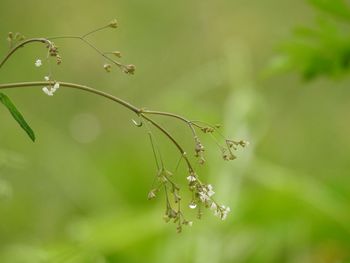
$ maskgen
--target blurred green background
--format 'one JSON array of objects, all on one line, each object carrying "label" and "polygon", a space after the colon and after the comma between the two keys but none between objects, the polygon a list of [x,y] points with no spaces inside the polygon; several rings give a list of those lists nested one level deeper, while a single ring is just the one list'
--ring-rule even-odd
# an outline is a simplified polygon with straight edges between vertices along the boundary
[{"label": "blurred green background", "polygon": [[[223,131],[229,138],[249,140],[252,145],[238,153],[238,159],[229,163],[222,161],[213,141],[205,137],[208,163],[201,171],[202,178],[216,186],[217,198],[233,210],[226,221],[220,221],[207,210],[202,220],[194,220],[193,228],[185,228],[182,234],[176,234],[175,225],[163,223],[164,203],[163,197],[148,202],[147,195],[156,171],[147,135],[144,129],[136,128],[131,121],[134,115],[117,105],[95,96],[63,88],[53,97],[46,97],[39,88],[9,90],[4,91],[17,105],[36,132],[37,140],[33,145],[4,108],[0,108],[0,263],[79,262],[105,263],[110,262],[201,262],[350,262],[350,121],[350,77],[330,78],[323,75],[306,83],[299,73],[275,74],[267,78],[262,76],[271,60],[279,53],[279,45],[291,38],[293,29],[297,25],[314,25],[315,18],[324,16],[305,1],[251,0],[179,0],[175,1],[107,0],[46,1],[34,0],[0,0],[0,54],[5,55],[8,49],[6,38],[9,31],[20,32],[29,37],[80,34],[117,18],[120,25],[118,29],[98,33],[89,39],[103,50],[120,50],[123,55],[122,61],[137,65],[136,75],[130,76],[117,71],[107,74],[102,67],[105,61],[77,40],[57,40],[63,60],[62,66],[53,66],[54,77],[59,80],[85,84],[121,97],[138,106],[178,113],[196,119],[223,124]],[[42,80],[47,73],[47,65],[37,69],[34,65],[36,58],[44,58],[46,50],[39,43],[21,50],[0,70],[0,83],[36,80]],[[189,153],[192,149],[190,135],[182,124],[160,118],[185,145]],[[171,144],[157,133],[157,138],[168,167],[174,168],[179,157]],[[181,166],[176,176],[178,182],[185,188],[186,169]],[[325,50],[339,50],[330,41]],[[191,211],[186,210],[188,217],[196,217]],[[289,56],[299,52],[289,48]],[[295,65],[303,65],[303,56]]]}]

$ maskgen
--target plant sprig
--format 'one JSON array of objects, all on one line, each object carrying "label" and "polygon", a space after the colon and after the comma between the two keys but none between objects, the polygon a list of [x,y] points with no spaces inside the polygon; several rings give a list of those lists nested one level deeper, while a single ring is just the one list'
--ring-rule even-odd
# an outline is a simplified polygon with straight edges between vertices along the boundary
[{"label": "plant sprig", "polygon": [[[198,131],[211,135],[219,147],[224,160],[232,160],[236,158],[233,151],[237,150],[238,146],[245,147],[248,143],[244,141],[235,141],[226,139],[218,130],[220,126],[198,121],[192,121],[182,116],[168,112],[148,110],[137,107],[122,99],[97,89],[92,88],[84,85],[54,80],[50,67],[49,75],[44,77],[45,81],[9,83],[0,84],[0,89],[42,87],[43,92],[52,97],[60,87],[75,89],[103,97],[109,100],[113,101],[135,113],[141,122],[132,121],[138,127],[146,126],[149,136],[157,168],[156,176],[150,192],[148,194],[148,199],[153,199],[157,197],[159,191],[164,190],[166,199],[166,207],[164,217],[166,222],[172,221],[177,224],[177,231],[181,232],[184,225],[191,226],[193,222],[185,219],[183,208],[181,204],[182,198],[180,192],[180,187],[175,180],[175,176],[166,168],[150,127],[151,126],[161,132],[177,149],[180,155],[180,160],[177,166],[178,167],[181,160],[184,160],[188,170],[186,176],[187,185],[192,197],[188,205],[190,209],[197,209],[199,219],[202,215],[202,206],[211,209],[215,215],[224,220],[230,211],[230,208],[219,204],[212,198],[215,193],[211,184],[203,183],[196,172],[192,163],[184,147],[163,125],[153,119],[152,116],[157,115],[176,119],[184,123],[188,127],[192,134],[194,147],[193,152],[199,163],[203,165],[205,162],[204,154],[206,150],[201,141]],[[89,46],[110,63],[103,66],[106,71],[110,72],[112,67],[111,63],[119,68],[124,72],[128,74],[134,74],[135,66],[131,64],[125,65],[110,57],[111,56],[121,58],[120,51],[108,52],[104,52],[100,50],[86,38],[95,33],[108,28],[118,28],[117,20],[113,20],[106,25],[93,30],[79,36],[60,36],[44,38],[37,38],[23,39],[17,42],[12,46],[10,50],[0,62],[0,69],[15,52],[20,48],[33,43],[44,43],[48,51],[47,60],[54,56],[58,65],[60,65],[62,61],[59,51],[53,40],[64,39],[78,39]],[[34,133],[22,116],[7,96],[0,92],[0,100],[10,111],[12,115],[34,142],[35,137]],[[42,65],[42,61],[38,58],[34,64],[38,67]],[[216,138],[215,134],[220,137]]]}]

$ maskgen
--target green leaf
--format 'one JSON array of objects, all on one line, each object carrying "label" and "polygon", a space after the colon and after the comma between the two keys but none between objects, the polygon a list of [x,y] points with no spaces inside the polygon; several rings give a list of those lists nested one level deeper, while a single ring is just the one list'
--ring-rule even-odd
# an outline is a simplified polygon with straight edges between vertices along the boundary
[{"label": "green leaf", "polygon": [[22,115],[11,101],[5,94],[1,93],[0,94],[0,101],[10,112],[13,117],[22,128],[25,131],[34,143],[35,140],[35,135],[33,131],[26,121],[25,120]]}]

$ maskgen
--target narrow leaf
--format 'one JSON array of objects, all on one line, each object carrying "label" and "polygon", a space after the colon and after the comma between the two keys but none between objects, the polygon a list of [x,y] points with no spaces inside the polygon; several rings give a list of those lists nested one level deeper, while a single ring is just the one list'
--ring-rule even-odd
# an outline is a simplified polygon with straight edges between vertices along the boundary
[{"label": "narrow leaf", "polygon": [[22,128],[25,131],[34,143],[35,140],[35,135],[33,131],[26,121],[25,120],[22,115],[11,101],[5,94],[1,93],[0,94],[0,101],[10,112],[13,117]]}]

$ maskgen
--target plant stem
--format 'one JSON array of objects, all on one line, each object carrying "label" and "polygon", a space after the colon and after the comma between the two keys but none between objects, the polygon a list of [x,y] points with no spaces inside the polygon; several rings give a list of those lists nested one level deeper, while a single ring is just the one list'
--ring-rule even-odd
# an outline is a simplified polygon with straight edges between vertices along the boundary
[{"label": "plant stem", "polygon": [[103,57],[112,63],[121,68],[125,68],[125,65],[122,64],[114,60],[109,57],[104,53],[101,51],[83,36],[59,36],[55,37],[52,37],[46,38],[50,40],[59,39],[76,39],[80,40],[93,49]]},{"label": "plant stem", "polygon": [[[65,82],[60,82],[60,87],[64,87],[82,90],[86,92],[92,93],[106,98],[115,102],[125,107],[143,118],[148,121],[154,126],[158,129],[174,144],[181,154],[185,160],[187,164],[190,171],[193,171],[193,168],[186,154],[186,153],[182,147],[177,141],[166,129],[146,115],[149,113],[117,97],[102,91],[94,89],[90,87],[78,84]],[[40,81],[35,82],[26,82],[12,83],[0,84],[0,89],[21,88],[26,88],[39,86],[43,86],[53,84],[52,82]],[[176,116],[181,117],[170,113],[164,113],[164,115],[169,116],[175,117]]]},{"label": "plant stem", "polygon": [[[183,117],[175,114],[165,112],[155,111],[150,111],[141,109],[117,97],[99,90],[86,86],[78,84],[65,82],[59,82],[61,87],[64,87],[82,90],[86,92],[92,93],[106,98],[115,102],[127,108],[151,123],[154,126],[161,131],[164,135],[170,139],[179,151],[186,162],[190,172],[194,171],[190,161],[186,155],[186,153],[182,147],[177,141],[168,131],[155,121],[148,117],[147,114],[160,115],[167,116],[179,119],[187,123],[191,129],[193,134],[195,135],[195,131],[190,121]],[[93,45],[82,36],[61,36],[63,37],[41,38],[34,38],[28,39],[20,43],[9,51],[2,61],[0,63],[0,68],[4,65],[9,58],[21,47],[25,46],[27,44],[35,42],[47,43],[48,45],[52,45],[51,39],[68,38],[75,39],[79,39],[84,42],[91,47],[97,52],[110,61],[119,66],[123,67],[123,65],[111,59]],[[12,83],[0,84],[0,89],[19,88],[52,85],[52,82],[40,81],[35,82],[26,82]]]},{"label": "plant stem", "polygon": [[[91,88],[87,86],[71,83],[63,82],[59,82],[59,83],[61,87],[65,87],[82,90],[88,92],[93,93],[97,95],[102,96],[109,99],[114,101],[134,112],[138,115],[141,111],[142,110],[125,101],[115,96],[109,94],[102,91]],[[36,82],[26,82],[14,83],[0,84],[0,89],[16,88],[23,87],[28,87],[43,86],[52,85],[55,83],[43,81],[38,81]]]},{"label": "plant stem", "polygon": [[27,44],[35,42],[38,42],[50,45],[52,44],[51,41],[45,38],[30,38],[32,39],[28,39],[20,43],[10,50],[5,57],[1,60],[0,64],[0,68],[4,65],[7,60],[20,48],[26,45]]}]

